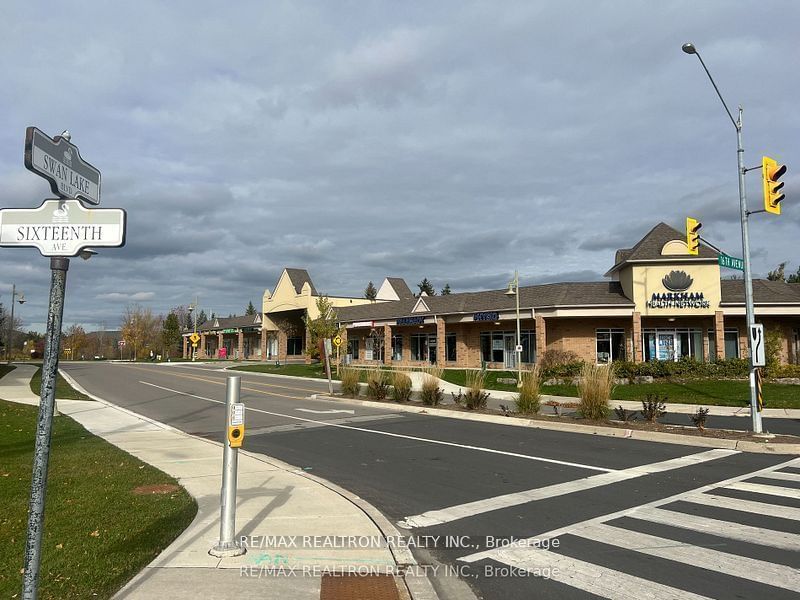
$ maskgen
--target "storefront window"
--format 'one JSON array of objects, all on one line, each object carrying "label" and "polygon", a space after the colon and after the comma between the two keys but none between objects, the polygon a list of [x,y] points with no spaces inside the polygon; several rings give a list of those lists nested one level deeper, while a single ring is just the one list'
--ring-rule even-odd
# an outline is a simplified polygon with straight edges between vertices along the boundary
[{"label": "storefront window", "polygon": [[456,333],[446,333],[446,360],[449,361],[454,362],[457,360],[456,339]]},{"label": "storefront window", "polygon": [[403,351],[403,339],[402,335],[392,335],[392,361],[401,361],[403,357],[402,355]]},{"label": "storefront window", "polygon": [[607,363],[626,359],[626,347],[624,329],[596,329],[596,357],[597,363]]},{"label": "storefront window", "polygon": [[658,360],[667,361],[675,361],[682,357],[689,357],[699,360],[703,360],[703,351],[702,330],[696,329],[646,329],[642,336],[644,361]]},{"label": "storefront window", "polygon": [[436,363],[436,334],[411,334],[410,339],[411,359],[415,361],[428,361],[432,363]]},{"label": "storefront window", "polygon": [[287,337],[287,354],[291,356],[295,356],[303,354],[303,337]]},{"label": "storefront window", "polygon": [[[481,361],[500,363],[509,368],[515,366],[516,360],[515,350],[516,342],[516,331],[495,331],[491,332],[482,332],[480,336],[481,350]],[[519,333],[522,347],[521,359],[522,363],[533,363],[536,359],[535,332],[531,330],[524,330]]]},{"label": "storefront window", "polygon": [[[726,328],[724,331],[724,359],[735,358],[739,358],[739,336],[738,329],[732,328]],[[708,330],[709,354],[709,360],[712,361],[716,360],[716,339],[714,330]]]},{"label": "storefront window", "polygon": [[359,342],[358,338],[348,339],[347,346],[347,354],[351,356],[352,360],[359,360]]}]

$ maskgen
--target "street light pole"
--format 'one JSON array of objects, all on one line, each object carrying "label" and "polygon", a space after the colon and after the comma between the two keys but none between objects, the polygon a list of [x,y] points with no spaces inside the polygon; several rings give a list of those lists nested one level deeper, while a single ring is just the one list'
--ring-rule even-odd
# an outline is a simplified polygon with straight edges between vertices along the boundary
[{"label": "street light pole", "polygon": [[5,349],[6,356],[6,360],[10,365],[11,359],[10,351],[12,344],[12,339],[14,324],[14,313],[16,297],[19,296],[18,302],[21,304],[25,303],[24,294],[17,294],[15,284],[12,284],[11,309],[10,319]]},{"label": "street light pole", "polygon": [[686,43],[681,47],[685,53],[697,56],[735,128],[737,136],[737,161],[741,227],[743,252],[746,316],[748,336],[750,401],[753,433],[762,434],[762,421],[758,405],[756,385],[756,373],[754,363],[754,357],[750,332],[755,324],[751,268],[750,261],[749,228],[748,230],[749,214],[747,207],[745,178],[744,153],[742,137],[742,119],[743,109],[739,105],[738,120],[734,119],[718,88],[698,51],[692,43]]},{"label": "street light pole", "polygon": [[520,312],[520,304],[519,279],[518,270],[515,270],[514,278],[509,284],[509,288],[506,294],[515,296],[516,304],[516,342],[515,351],[516,363],[518,374],[518,379],[517,386],[521,387],[522,383],[521,348]]}]

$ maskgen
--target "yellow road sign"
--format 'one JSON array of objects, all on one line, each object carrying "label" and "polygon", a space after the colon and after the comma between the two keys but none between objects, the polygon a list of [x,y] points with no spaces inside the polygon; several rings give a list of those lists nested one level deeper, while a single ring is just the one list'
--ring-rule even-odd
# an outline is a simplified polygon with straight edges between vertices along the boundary
[{"label": "yellow road sign", "polygon": [[201,339],[199,335],[197,333],[193,333],[189,338],[193,344],[197,344],[197,342]]},{"label": "yellow road sign", "polygon": [[341,336],[337,335],[332,340],[334,345],[338,348],[342,344],[342,340]]}]

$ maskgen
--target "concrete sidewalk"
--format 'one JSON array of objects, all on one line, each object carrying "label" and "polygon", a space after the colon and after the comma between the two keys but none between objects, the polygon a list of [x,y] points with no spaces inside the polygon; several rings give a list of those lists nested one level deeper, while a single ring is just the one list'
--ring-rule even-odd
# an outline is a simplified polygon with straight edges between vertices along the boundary
[{"label": "concrete sidewalk", "polygon": [[[362,500],[321,479],[265,456],[239,451],[237,534],[246,538],[249,552],[239,557],[218,559],[207,552],[217,542],[219,533],[222,444],[192,436],[96,398],[62,373],[76,389],[90,396],[94,401],[67,400],[59,402],[59,409],[98,436],[176,478],[198,502],[198,513],[192,524],[144,570],[136,576],[114,597],[127,600],[160,597],[191,600],[197,597],[255,597],[273,599],[319,599],[322,574],[330,572],[404,574],[395,578],[401,598],[428,600],[437,597],[426,575],[406,568],[417,564],[407,547],[397,543],[402,535],[378,511]],[[19,367],[0,381],[0,398],[31,403],[21,388],[29,384],[30,375]]]}]

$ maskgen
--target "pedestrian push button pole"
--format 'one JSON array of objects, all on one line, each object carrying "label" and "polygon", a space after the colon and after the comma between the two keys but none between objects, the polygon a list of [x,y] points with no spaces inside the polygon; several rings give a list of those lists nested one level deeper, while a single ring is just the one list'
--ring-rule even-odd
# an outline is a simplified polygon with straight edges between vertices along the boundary
[{"label": "pedestrian push button pole", "polygon": [[241,376],[228,376],[226,388],[226,438],[224,442],[223,465],[223,477],[220,501],[221,505],[220,534],[218,543],[208,551],[210,555],[218,557],[229,557],[243,555],[247,549],[243,547],[235,540],[235,516],[237,489],[238,449],[242,444],[244,437],[244,421],[245,405],[239,402],[241,383]]}]

